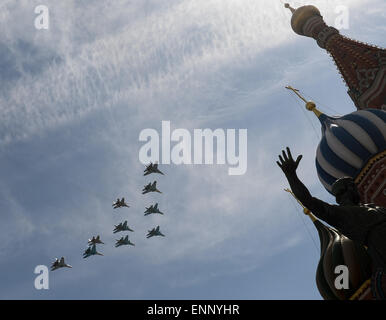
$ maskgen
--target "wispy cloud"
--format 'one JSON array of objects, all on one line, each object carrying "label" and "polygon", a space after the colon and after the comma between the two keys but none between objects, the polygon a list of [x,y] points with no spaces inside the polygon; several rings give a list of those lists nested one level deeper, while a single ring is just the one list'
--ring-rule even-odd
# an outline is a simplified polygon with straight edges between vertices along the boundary
[{"label": "wispy cloud", "polygon": [[[0,27],[9,26],[0,38],[1,62],[7,67],[0,77],[11,84],[0,95],[0,135],[3,184],[0,189],[1,209],[9,213],[0,227],[1,255],[8,255],[33,239],[30,255],[47,264],[57,254],[65,255],[74,266],[72,275],[56,273],[55,285],[68,288],[65,294],[93,295],[85,289],[85,283],[103,273],[110,294],[125,291],[121,284],[122,265],[138,276],[132,284],[133,292],[146,298],[163,271],[168,275],[168,288],[182,288],[224,275],[251,271],[265,263],[271,257],[298,246],[307,237],[303,228],[293,215],[295,209],[282,208],[290,202],[283,190],[287,183],[275,162],[278,152],[288,144],[304,156],[301,166],[301,176],[315,193],[328,198],[317,182],[313,160],[317,140],[311,132],[310,124],[296,115],[283,88],[288,83],[300,84],[312,90],[320,86],[319,78],[307,76],[317,72],[319,77],[330,78],[333,72],[324,67],[331,62],[313,54],[298,56],[298,49],[311,48],[312,40],[298,38],[289,27],[290,14],[279,1],[148,1],[137,3],[121,0],[108,5],[103,1],[47,1],[51,14],[51,29],[46,32],[33,29],[33,8],[37,1],[4,2],[0,15]],[[138,160],[138,133],[145,128],[160,128],[161,120],[171,120],[174,128],[248,128],[248,173],[242,177],[229,177],[225,166],[165,166],[166,176],[157,178],[163,195],[142,196],[139,191],[151,178],[141,176],[143,167]],[[117,250],[111,245],[117,237],[112,234],[113,225],[125,219],[136,228],[131,236],[137,245],[132,251]],[[97,260],[83,260],[81,256],[88,238],[96,233],[109,244],[101,248],[106,255]],[[143,217],[144,207],[158,201],[166,216]],[[336,1],[314,1],[329,21]],[[124,195],[132,208],[113,212],[110,202]],[[167,237],[159,239],[145,239],[146,231],[159,224]],[[199,267],[199,272],[182,277],[181,269]],[[370,1],[350,1],[350,8],[363,7]],[[23,261],[23,251],[16,251],[13,261]],[[68,283],[80,283],[77,293]],[[19,288],[30,286],[30,277]],[[53,290],[50,295],[61,294]]]},{"label": "wispy cloud", "polygon": [[[25,46],[31,48],[28,63],[39,67],[42,71],[37,74],[28,73],[26,68],[15,68],[21,75],[18,80],[0,100],[3,116],[1,141],[6,143],[18,138],[23,138],[42,129],[53,127],[83,116],[96,109],[112,107],[124,102],[128,108],[138,109],[137,105],[141,103],[141,112],[151,114],[156,100],[160,98],[168,99],[168,105],[154,109],[165,115],[176,112],[176,106],[183,107],[183,112],[177,111],[181,118],[190,113],[196,115],[204,112],[213,118],[218,112],[212,111],[218,108],[231,109],[222,98],[218,103],[218,96],[244,97],[243,91],[234,91],[229,85],[231,81],[223,76],[231,63],[233,69],[253,63],[255,56],[264,51],[285,43],[294,36],[288,25],[289,13],[284,10],[279,2],[265,1],[215,1],[175,2],[157,11],[144,15],[142,7],[123,0],[108,8],[101,2],[90,4],[82,3],[52,4],[52,29],[45,34],[23,23],[22,27],[27,30],[28,37],[22,36],[24,46],[17,45],[17,40],[6,38],[5,42],[14,54],[14,60],[20,63],[18,56],[25,55]],[[13,14],[27,14],[34,5],[23,0],[21,6],[8,5],[3,13],[5,18],[17,35],[21,35],[20,25],[12,24],[10,20]],[[85,25],[85,19],[95,21],[107,21],[107,25]],[[142,19],[124,20],[124,13],[131,17],[142,11]],[[47,61],[47,50],[52,51],[49,65],[44,65],[41,61]],[[86,28],[83,33],[78,28]]]}]

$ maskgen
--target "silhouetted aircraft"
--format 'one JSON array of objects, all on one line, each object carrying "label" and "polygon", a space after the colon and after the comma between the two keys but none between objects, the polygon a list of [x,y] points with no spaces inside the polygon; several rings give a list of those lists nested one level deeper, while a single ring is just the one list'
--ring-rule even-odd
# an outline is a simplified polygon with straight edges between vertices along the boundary
[{"label": "silhouetted aircraft", "polygon": [[155,236],[166,236],[160,232],[160,228],[158,225],[157,227],[152,229],[153,230],[149,230],[147,236],[145,237],[149,238]]},{"label": "silhouetted aircraft", "polygon": [[100,240],[100,236],[99,235],[95,236],[97,237],[93,236],[92,239],[89,239],[88,242],[89,245],[98,244],[105,244]]},{"label": "silhouetted aircraft", "polygon": [[51,271],[53,271],[57,269],[65,267],[70,268],[72,268],[72,266],[65,263],[64,257],[60,257],[62,258],[60,260],[56,258],[54,262],[52,263],[51,267]]},{"label": "silhouetted aircraft", "polygon": [[114,231],[113,229],[113,233],[115,233],[123,231],[129,231],[133,232],[134,231],[127,226],[127,221],[124,221],[124,223],[118,223],[120,224],[116,225]]},{"label": "silhouetted aircraft", "polygon": [[143,191],[142,189],[142,194],[145,194],[150,192],[154,192],[163,193],[156,188],[156,183],[158,182],[154,181],[153,184],[149,183],[148,185],[144,186]]},{"label": "silhouetted aircraft", "polygon": [[158,168],[158,164],[156,162],[155,164],[151,163],[146,167],[146,169],[144,171],[144,176],[148,175],[152,173],[158,173],[164,175]]},{"label": "silhouetted aircraft", "polygon": [[152,205],[149,207],[144,207],[146,208],[145,215],[145,216],[151,214],[157,213],[163,215],[164,213],[159,210],[158,207],[158,203],[154,204],[156,205]]},{"label": "silhouetted aircraft", "polygon": [[114,204],[113,202],[113,207],[114,209],[122,207],[130,207],[125,203],[125,199],[123,197],[120,201],[119,197]]},{"label": "silhouetted aircraft", "polygon": [[96,251],[96,246],[94,243],[92,246],[87,248],[84,253],[83,256],[83,258],[86,258],[92,255],[99,255],[103,256],[104,255]]},{"label": "silhouetted aircraft", "polygon": [[130,245],[134,246],[136,245],[132,243],[128,238],[128,236],[124,237],[121,237],[121,239],[117,240],[116,241],[115,247],[118,247],[124,245]]}]

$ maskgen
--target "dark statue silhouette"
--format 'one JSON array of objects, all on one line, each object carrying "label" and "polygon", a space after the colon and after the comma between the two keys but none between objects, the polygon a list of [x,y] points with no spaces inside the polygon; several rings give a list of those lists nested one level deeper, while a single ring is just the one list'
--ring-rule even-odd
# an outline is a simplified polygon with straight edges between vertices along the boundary
[{"label": "dark statue silhouette", "polygon": [[289,183],[293,193],[300,202],[316,216],[338,230],[342,234],[353,241],[358,245],[367,247],[367,252],[371,259],[372,269],[373,274],[372,281],[372,288],[374,296],[379,299],[384,299],[384,288],[385,283],[386,257],[386,209],[370,204],[360,204],[360,197],[353,179],[349,177],[338,179],[333,185],[332,191],[336,199],[337,205],[332,205],[313,197],[305,186],[298,178],[296,171],[302,156],[300,155],[294,160],[288,147],[286,152],[283,150],[277,163],[284,173]]}]

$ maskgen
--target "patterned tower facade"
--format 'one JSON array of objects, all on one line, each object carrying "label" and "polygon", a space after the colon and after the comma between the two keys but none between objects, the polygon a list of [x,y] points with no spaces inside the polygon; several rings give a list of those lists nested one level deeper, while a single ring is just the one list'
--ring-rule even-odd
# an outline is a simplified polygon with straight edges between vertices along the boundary
[{"label": "patterned tower facade", "polygon": [[291,9],[292,13],[291,25],[293,30],[298,34],[304,36],[314,38],[319,46],[327,51],[331,56],[335,62],[348,88],[348,93],[353,101],[358,110],[370,108],[386,110],[386,50],[381,48],[356,41],[343,36],[336,28],[329,26],[325,23],[318,9],[313,6],[304,6],[295,10],[286,4],[287,8]]}]

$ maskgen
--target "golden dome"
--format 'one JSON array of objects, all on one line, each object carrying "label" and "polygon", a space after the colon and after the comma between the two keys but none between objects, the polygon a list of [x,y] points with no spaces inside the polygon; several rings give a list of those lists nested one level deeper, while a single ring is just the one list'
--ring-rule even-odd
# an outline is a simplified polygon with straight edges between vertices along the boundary
[{"label": "golden dome", "polygon": [[306,5],[308,6],[303,6],[293,11],[293,15],[291,20],[291,24],[292,28],[296,33],[300,35],[304,35],[303,32],[303,27],[306,22],[310,17],[315,16],[321,16],[320,12],[316,7],[311,5]]}]

